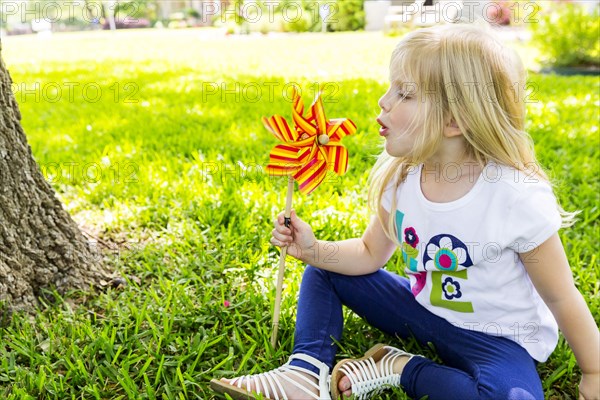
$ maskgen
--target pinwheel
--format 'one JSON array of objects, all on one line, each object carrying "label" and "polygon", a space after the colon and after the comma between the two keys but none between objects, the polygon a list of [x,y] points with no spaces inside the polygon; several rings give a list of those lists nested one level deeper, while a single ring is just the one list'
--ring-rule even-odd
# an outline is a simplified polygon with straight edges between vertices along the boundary
[{"label": "pinwheel", "polygon": [[[300,193],[309,194],[321,184],[326,176],[328,171],[332,171],[339,175],[344,175],[348,167],[348,150],[339,142],[342,138],[355,132],[357,127],[350,119],[342,118],[327,120],[320,93],[317,94],[316,98],[304,116],[304,104],[300,94],[294,87],[292,110],[294,126],[290,127],[285,118],[278,115],[262,119],[264,126],[278,139],[283,143],[277,145],[271,150],[269,163],[266,168],[266,172],[273,176],[288,176],[288,187],[285,210],[285,225],[289,227],[294,184],[297,180]],[[287,248],[282,246],[278,274],[271,341],[272,347],[276,346],[285,263]]]}]

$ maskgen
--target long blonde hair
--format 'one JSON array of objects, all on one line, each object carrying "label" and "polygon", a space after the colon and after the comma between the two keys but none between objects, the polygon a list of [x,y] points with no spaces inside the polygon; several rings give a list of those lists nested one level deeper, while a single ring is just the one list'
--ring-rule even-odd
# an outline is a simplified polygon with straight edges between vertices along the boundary
[{"label": "long blonde hair", "polygon": [[[403,157],[391,157],[385,150],[381,153],[370,174],[369,205],[378,216],[388,236],[398,244],[394,212],[385,222],[381,208],[381,201],[386,188],[392,191],[391,211],[396,209],[396,189],[405,179],[411,168],[424,162],[437,152],[442,142],[444,125],[451,117],[455,120],[465,140],[467,149],[464,158],[472,159],[482,166],[491,161],[518,169],[529,175],[533,174],[549,182],[549,178],[536,158],[532,138],[525,130],[525,96],[526,72],[520,59],[514,50],[504,47],[487,24],[480,22],[476,24],[445,24],[412,31],[404,36],[393,51],[390,66],[390,82],[418,89],[419,105],[411,126],[416,124],[420,117],[422,125],[411,152]],[[563,227],[572,226],[576,213],[566,212],[558,205]]]}]

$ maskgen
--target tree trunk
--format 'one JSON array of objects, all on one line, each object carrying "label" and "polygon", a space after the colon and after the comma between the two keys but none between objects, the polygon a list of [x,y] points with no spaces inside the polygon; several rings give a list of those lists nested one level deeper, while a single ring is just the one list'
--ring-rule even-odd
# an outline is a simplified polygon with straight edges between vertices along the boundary
[{"label": "tree trunk", "polygon": [[104,279],[110,278],[97,254],[56,197],[53,189],[45,180],[33,156],[20,123],[21,115],[11,88],[11,78],[2,59],[0,42],[0,307],[0,317],[3,309],[32,311],[37,305],[43,289],[56,289],[61,295],[72,288],[85,290]]}]

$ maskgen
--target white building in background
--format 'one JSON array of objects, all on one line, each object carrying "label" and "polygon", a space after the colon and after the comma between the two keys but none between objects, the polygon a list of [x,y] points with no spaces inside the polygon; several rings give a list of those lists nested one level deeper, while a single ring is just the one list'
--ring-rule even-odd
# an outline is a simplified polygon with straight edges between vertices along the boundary
[{"label": "white building in background", "polygon": [[[74,20],[84,21],[90,24],[98,24],[104,15],[109,26],[114,29],[115,25],[112,15],[117,4],[125,4],[128,0],[0,0],[0,30],[4,33],[21,34],[46,31],[49,23],[52,30],[59,29],[61,25],[68,24]],[[147,5],[155,9],[157,18],[161,20],[169,20],[176,13],[182,13],[187,10],[194,10],[198,15],[202,15],[204,11],[208,11],[209,15],[202,19],[209,25],[212,17],[234,0],[147,0]],[[122,14],[127,15],[126,11]]]},{"label": "white building in background", "polygon": [[[86,6],[86,3],[97,3],[109,8],[117,2],[123,3],[129,0],[68,0],[63,1],[59,0],[0,0],[0,15],[2,15],[1,21],[3,24],[8,17],[12,20],[23,19],[31,20],[35,13],[43,16],[41,19],[48,13],[55,13],[57,8],[59,8],[64,17],[70,12]],[[234,0],[149,0],[148,3],[154,3],[159,11],[159,18],[168,19],[170,14],[188,9],[193,9],[199,12],[213,4],[216,9],[220,9],[222,5]]]},{"label": "white building in background", "polygon": [[[450,21],[461,19],[468,21],[472,21],[477,18],[483,18],[492,23],[496,22],[491,15],[498,11],[502,2],[485,0],[365,0],[364,6],[366,17],[366,30],[387,30],[401,24],[410,22],[415,25],[431,25],[443,20]],[[561,7],[560,1],[550,0],[537,1],[533,0],[510,0],[503,5],[511,11],[510,23],[521,22],[528,16],[532,16],[545,5],[552,5],[556,7]],[[568,3],[581,5],[591,13],[600,8],[600,0],[570,0]],[[565,4],[568,0],[563,0]]]},{"label": "white building in background", "polygon": [[155,0],[157,7],[157,16],[161,19],[168,19],[171,14],[182,11],[192,9],[201,14],[206,11],[211,15],[214,15],[214,11],[224,9],[231,2],[236,0]]},{"label": "white building in background", "polygon": [[386,30],[403,23],[411,23],[415,25],[431,25],[443,21],[447,21],[451,22],[460,19],[468,20],[472,21],[476,16],[482,16],[485,12],[486,8],[490,7],[490,0],[416,0],[366,0],[364,5],[366,17],[366,30]]}]

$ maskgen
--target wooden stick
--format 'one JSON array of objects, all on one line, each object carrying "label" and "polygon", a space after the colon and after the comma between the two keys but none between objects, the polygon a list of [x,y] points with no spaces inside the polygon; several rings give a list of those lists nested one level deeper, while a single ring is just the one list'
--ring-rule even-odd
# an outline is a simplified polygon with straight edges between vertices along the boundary
[{"label": "wooden stick", "polygon": [[[283,282],[285,270],[285,260],[287,253],[287,246],[281,248],[278,276],[276,288],[276,296],[273,315],[273,322],[271,340],[271,344],[274,349],[276,347],[279,324],[282,293]],[[290,220],[292,201],[294,186],[294,180],[292,176],[289,176],[288,181],[288,188],[284,215],[286,227],[290,227],[291,219]]]}]

